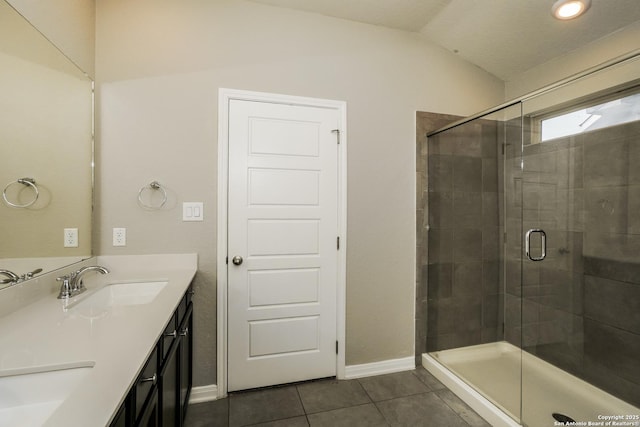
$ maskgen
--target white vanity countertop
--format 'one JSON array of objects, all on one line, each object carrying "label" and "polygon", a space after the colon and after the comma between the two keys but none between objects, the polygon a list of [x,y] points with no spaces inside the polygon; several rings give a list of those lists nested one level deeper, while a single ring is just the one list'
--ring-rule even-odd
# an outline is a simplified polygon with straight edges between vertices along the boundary
[{"label": "white vanity countertop", "polygon": [[[109,268],[110,274],[86,273],[84,283],[88,290],[70,301],[66,309],[63,301],[50,294],[0,319],[0,373],[30,371],[48,367],[74,365],[95,362],[93,367],[44,425],[50,427],[70,427],[107,426],[123,401],[192,280],[197,270],[197,254],[179,255],[107,256],[97,258],[96,264]],[[93,311],[82,309],[81,302],[106,284],[152,281],[168,282],[151,303],[145,304],[116,306],[105,310]]]}]

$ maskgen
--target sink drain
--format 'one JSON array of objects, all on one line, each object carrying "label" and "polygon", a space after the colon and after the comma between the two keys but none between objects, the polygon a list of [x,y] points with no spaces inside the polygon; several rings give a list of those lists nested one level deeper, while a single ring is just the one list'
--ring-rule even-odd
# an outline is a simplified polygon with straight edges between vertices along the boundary
[{"label": "sink drain", "polygon": [[552,415],[555,420],[559,422],[565,423],[575,423],[575,420],[574,420],[570,417],[563,414],[557,413],[553,413]]}]

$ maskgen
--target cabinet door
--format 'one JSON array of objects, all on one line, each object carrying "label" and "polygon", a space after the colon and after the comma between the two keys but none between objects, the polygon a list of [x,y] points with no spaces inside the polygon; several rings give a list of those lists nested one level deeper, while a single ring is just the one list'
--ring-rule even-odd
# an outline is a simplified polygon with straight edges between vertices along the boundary
[{"label": "cabinet door", "polygon": [[152,391],[142,411],[137,423],[136,422],[136,427],[160,427],[159,420],[158,395],[157,388],[153,387]]},{"label": "cabinet door", "polygon": [[181,420],[184,421],[188,405],[188,401],[192,385],[192,366],[193,344],[193,304],[190,302],[185,317],[182,322],[180,329],[180,398]]},{"label": "cabinet door", "polygon": [[128,426],[127,421],[127,412],[126,408],[128,399],[126,399],[124,403],[121,406],[113,420],[110,425],[110,427],[126,427]]},{"label": "cabinet door", "polygon": [[151,394],[157,384],[158,376],[158,356],[157,345],[153,351],[141,373],[135,385],[133,398],[134,402],[132,406],[135,410],[134,415],[134,419],[139,419],[141,412],[147,401],[151,398]]},{"label": "cabinet door", "polygon": [[166,427],[180,426],[178,399],[179,395],[179,381],[178,377],[179,365],[179,345],[180,339],[174,341],[163,364],[160,377],[160,402],[162,406],[161,413],[161,426]]},{"label": "cabinet door", "polygon": [[174,340],[176,340],[178,335],[177,330],[178,325],[177,322],[177,315],[174,311],[174,314],[169,322],[166,326],[161,340],[162,346],[161,356],[161,360],[165,360],[173,344]]}]

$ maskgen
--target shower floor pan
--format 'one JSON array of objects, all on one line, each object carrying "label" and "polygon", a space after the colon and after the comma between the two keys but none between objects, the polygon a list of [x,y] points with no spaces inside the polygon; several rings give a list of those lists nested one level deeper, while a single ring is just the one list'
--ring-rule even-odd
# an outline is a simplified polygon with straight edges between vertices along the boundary
[{"label": "shower floor pan", "polygon": [[493,426],[520,426],[518,421],[521,410],[520,387],[522,374],[522,399],[523,405],[522,424],[531,427],[544,427],[565,424],[555,421],[553,414],[561,414],[575,420],[576,424],[566,425],[603,425],[615,419],[604,417],[623,416],[615,422],[628,423],[619,425],[640,426],[639,409],[546,362],[506,342],[497,342],[430,353],[422,355],[422,363],[425,368],[454,392]]}]

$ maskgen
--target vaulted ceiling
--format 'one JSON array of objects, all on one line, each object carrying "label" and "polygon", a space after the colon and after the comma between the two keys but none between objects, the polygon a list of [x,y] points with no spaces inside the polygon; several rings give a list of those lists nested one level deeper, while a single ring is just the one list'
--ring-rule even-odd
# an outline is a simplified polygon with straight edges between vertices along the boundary
[{"label": "vaulted ceiling", "polygon": [[370,24],[419,33],[431,41],[455,53],[506,81],[515,76],[533,67],[565,54],[640,21],[640,0],[593,0],[590,8],[584,16],[572,21],[559,21],[552,16],[551,8],[555,0],[252,0],[259,3],[305,11]]}]

